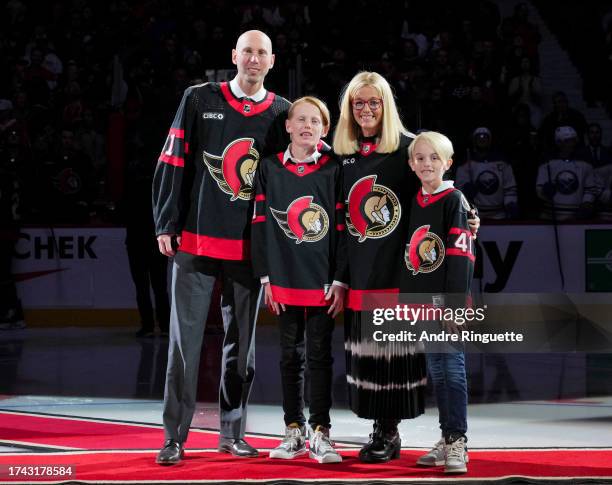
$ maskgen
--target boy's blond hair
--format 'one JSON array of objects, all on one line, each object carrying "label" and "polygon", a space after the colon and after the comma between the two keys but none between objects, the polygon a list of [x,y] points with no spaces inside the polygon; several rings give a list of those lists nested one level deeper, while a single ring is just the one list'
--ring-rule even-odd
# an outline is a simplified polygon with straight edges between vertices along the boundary
[{"label": "boy's blond hair", "polygon": [[430,145],[434,151],[444,162],[451,160],[454,153],[453,145],[449,138],[439,132],[431,131],[425,131],[418,134],[414,139],[409,146],[408,151],[409,158],[412,160],[414,155],[414,150],[418,141],[423,141]]},{"label": "boy's blond hair", "polygon": [[296,107],[300,104],[304,103],[308,103],[316,107],[320,112],[323,125],[327,131],[329,129],[331,121],[330,113],[325,103],[321,100],[315,97],[311,96],[304,96],[294,101],[291,106],[288,112],[288,118],[291,118]]},{"label": "boy's blond hair", "polygon": [[384,77],[375,72],[363,71],[354,76],[342,93],[340,104],[340,116],[334,133],[333,148],[336,153],[342,155],[348,155],[359,151],[359,138],[361,131],[353,115],[352,102],[358,90],[367,86],[374,87],[382,101],[383,115],[381,123],[380,141],[375,151],[381,153],[391,153],[399,148],[401,134],[409,135],[408,131],[403,125],[399,115],[391,87]]}]

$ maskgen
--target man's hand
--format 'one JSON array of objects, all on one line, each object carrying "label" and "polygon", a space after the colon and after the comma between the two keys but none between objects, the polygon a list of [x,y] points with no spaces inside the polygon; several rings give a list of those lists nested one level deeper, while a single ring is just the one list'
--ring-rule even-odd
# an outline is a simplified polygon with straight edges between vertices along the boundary
[{"label": "man's hand", "polygon": [[331,304],[329,308],[327,313],[331,315],[333,319],[343,310],[344,306],[344,301],[346,290],[342,287],[338,285],[332,285],[325,296],[325,300],[327,301],[331,300]]},{"label": "man's hand", "polygon": [[285,311],[285,305],[281,303],[276,302],[273,297],[271,288],[269,282],[263,284],[264,290],[264,304],[268,307],[269,311],[279,316],[281,311]]},{"label": "man's hand", "polygon": [[158,245],[160,253],[168,257],[172,257],[175,256],[176,252],[175,248],[173,246],[173,238],[176,242],[176,247],[179,247],[181,242],[181,236],[174,234],[163,234],[157,237]]}]

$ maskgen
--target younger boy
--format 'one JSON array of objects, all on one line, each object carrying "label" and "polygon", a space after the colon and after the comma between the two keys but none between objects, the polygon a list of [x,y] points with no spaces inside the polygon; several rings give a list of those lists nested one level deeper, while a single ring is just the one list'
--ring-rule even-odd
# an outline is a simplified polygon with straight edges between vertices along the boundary
[{"label": "younger boy", "polygon": [[[454,308],[465,307],[473,275],[474,256],[472,235],[467,222],[470,207],[462,193],[453,187],[453,181],[443,181],[444,174],[452,165],[453,145],[446,136],[436,132],[423,132],[416,137],[409,147],[409,165],[421,181],[422,186],[412,203],[409,221],[409,240],[405,254],[405,266],[401,282],[401,292],[410,294],[425,293],[433,295],[430,304]],[[445,473],[466,473],[468,460],[467,447],[467,385],[463,345],[445,348],[443,353],[426,353],[429,374],[434,386],[439,414],[442,438],[431,451],[418,459],[417,464],[425,466],[445,466]],[[443,322],[446,331],[457,333],[454,322]]]},{"label": "younger boy", "polygon": [[252,224],[252,246],[254,271],[263,284],[266,304],[279,318],[284,419],[286,426],[285,437],[280,445],[269,453],[271,458],[291,459],[306,453],[306,422],[303,411],[304,371],[307,362],[310,378],[309,455],[320,463],[335,463],[343,460],[329,441],[332,371],[331,340],[335,317],[343,308],[345,288],[346,251],[342,250],[344,229],[342,216],[340,167],[328,146],[320,141],[330,128],[329,111],[323,102],[313,97],[304,97],[295,101],[289,111],[285,127],[292,141],[285,152],[263,159],[257,171],[255,206]]}]

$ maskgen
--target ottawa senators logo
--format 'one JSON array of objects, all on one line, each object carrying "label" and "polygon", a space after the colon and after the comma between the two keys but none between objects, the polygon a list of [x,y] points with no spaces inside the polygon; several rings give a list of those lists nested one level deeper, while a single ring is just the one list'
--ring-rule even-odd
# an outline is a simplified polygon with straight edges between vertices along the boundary
[{"label": "ottawa senators logo", "polygon": [[66,195],[72,195],[78,193],[82,188],[82,181],[80,175],[71,168],[65,168],[53,177],[53,184],[57,190]]},{"label": "ottawa senators logo", "polygon": [[397,196],[387,187],[375,184],[377,175],[362,177],[352,187],[349,193],[347,203],[348,210],[347,215],[347,228],[350,234],[358,238],[359,243],[369,238],[381,238],[390,234],[398,225],[401,215],[401,208]]},{"label": "ottawa senators logo", "polygon": [[254,193],[253,188],[254,180],[259,159],[259,153],[253,148],[254,140],[251,138],[242,138],[234,141],[226,147],[221,156],[212,155],[204,151],[203,156],[204,161],[211,175],[217,183],[220,189],[225,193],[231,196],[231,202],[238,199],[245,200],[249,200],[253,198]]},{"label": "ottawa senators logo", "polygon": [[297,199],[292,202],[285,212],[270,208],[271,213],[281,228],[289,238],[296,240],[296,244],[300,244],[302,241],[309,242],[315,242],[320,240],[327,234],[329,227],[329,217],[325,210],[319,205],[312,202],[313,196],[305,196]]},{"label": "ottawa senators logo", "polygon": [[413,276],[419,273],[429,273],[435,271],[443,262],[445,255],[445,247],[440,237],[434,233],[429,232],[430,225],[425,225],[416,229],[412,235],[409,244],[407,244],[404,258],[407,268],[412,271]]}]

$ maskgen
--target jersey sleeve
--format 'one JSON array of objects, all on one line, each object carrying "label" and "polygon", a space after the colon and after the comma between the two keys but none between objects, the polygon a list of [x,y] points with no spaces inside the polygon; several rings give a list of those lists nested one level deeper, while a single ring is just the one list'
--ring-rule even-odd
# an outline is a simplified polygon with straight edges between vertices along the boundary
[{"label": "jersey sleeve", "polygon": [[153,180],[153,207],[156,235],[180,233],[190,192],[189,181],[194,169],[193,165],[191,148],[197,147],[197,135],[195,121],[197,117],[197,98],[193,88],[189,88],[185,91],[179,106],[158,160]]},{"label": "jersey sleeve", "polygon": [[445,292],[447,296],[447,304],[453,307],[465,306],[465,295],[469,294],[473,273],[475,260],[473,238],[467,222],[470,207],[465,197],[460,191],[456,191],[453,196],[448,198],[445,205],[446,237],[446,271]]},{"label": "jersey sleeve", "polygon": [[255,197],[254,210],[251,223],[251,244],[252,264],[255,276],[259,278],[264,276],[268,276],[268,269],[266,249],[266,217],[267,211],[266,188],[266,167],[269,160],[263,158],[256,173],[255,184]]},{"label": "jersey sleeve", "polygon": [[273,105],[274,120],[269,127],[265,137],[264,146],[262,152],[262,158],[276,154],[284,151],[290,142],[288,134],[285,127],[285,122],[287,118],[287,112],[290,105],[288,101],[282,99],[282,104],[279,100],[279,106]]}]

